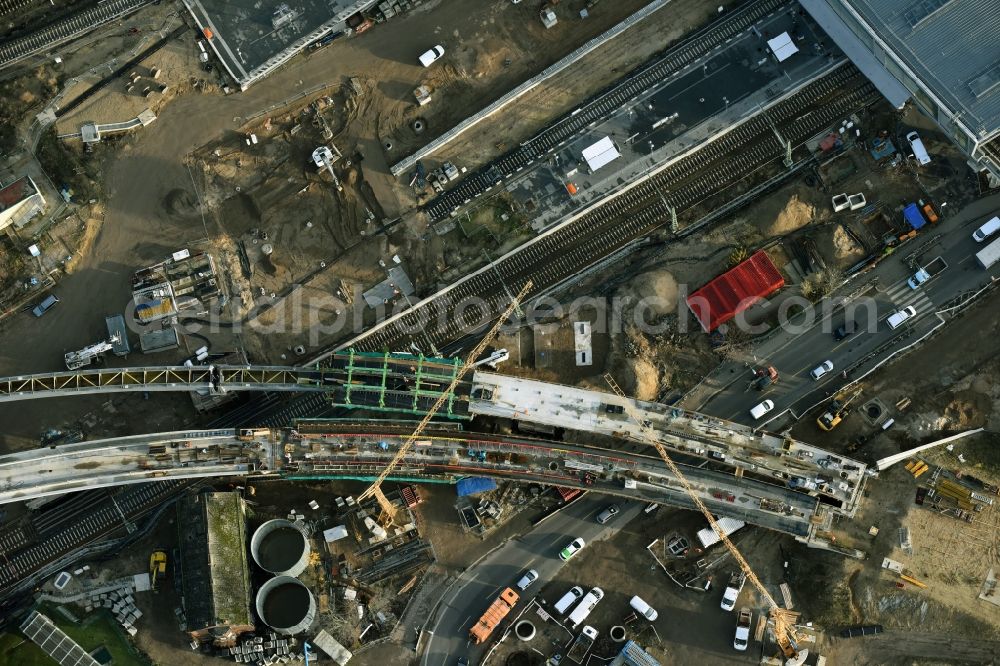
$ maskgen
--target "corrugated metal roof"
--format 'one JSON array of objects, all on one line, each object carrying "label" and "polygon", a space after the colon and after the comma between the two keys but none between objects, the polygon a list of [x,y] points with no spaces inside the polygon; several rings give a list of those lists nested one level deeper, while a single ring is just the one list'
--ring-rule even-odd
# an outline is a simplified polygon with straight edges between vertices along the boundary
[{"label": "corrugated metal roof", "polygon": [[784,279],[764,250],[758,251],[748,259],[691,294],[687,301],[688,306],[695,315],[706,332],[712,331],[750,307],[759,300],[784,286]]},{"label": "corrugated metal roof", "polygon": [[1000,129],[1000,38],[1000,0],[829,0],[851,6],[939,98],[963,113],[962,121],[974,131],[985,137]]}]

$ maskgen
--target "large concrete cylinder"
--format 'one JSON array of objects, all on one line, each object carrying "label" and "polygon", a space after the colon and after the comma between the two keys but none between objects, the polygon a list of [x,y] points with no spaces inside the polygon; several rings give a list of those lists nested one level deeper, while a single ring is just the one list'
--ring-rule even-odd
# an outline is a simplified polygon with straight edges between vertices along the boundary
[{"label": "large concrete cylinder", "polygon": [[287,635],[293,635],[306,631],[314,622],[316,615],[316,605],[313,595],[298,579],[288,576],[277,576],[267,581],[259,590],[256,597],[256,611],[262,621],[277,632]]},{"label": "large concrete cylinder", "polygon": [[263,569],[278,576],[297,576],[305,570],[309,559],[310,549],[308,539],[295,523],[283,519],[276,519],[265,522],[254,533],[251,540],[251,554],[255,562]]}]

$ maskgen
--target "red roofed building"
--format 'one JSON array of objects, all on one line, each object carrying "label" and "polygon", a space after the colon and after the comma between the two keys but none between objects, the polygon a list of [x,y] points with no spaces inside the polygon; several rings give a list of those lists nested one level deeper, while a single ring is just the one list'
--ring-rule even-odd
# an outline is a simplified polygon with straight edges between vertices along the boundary
[{"label": "red roofed building", "polygon": [[45,203],[44,199],[33,181],[28,175],[0,189],[0,231],[11,225],[19,227],[43,210]]},{"label": "red roofed building", "polygon": [[784,286],[785,281],[765,251],[758,251],[746,260],[694,292],[687,299],[688,307],[694,314],[706,332],[711,332],[760,300]]}]

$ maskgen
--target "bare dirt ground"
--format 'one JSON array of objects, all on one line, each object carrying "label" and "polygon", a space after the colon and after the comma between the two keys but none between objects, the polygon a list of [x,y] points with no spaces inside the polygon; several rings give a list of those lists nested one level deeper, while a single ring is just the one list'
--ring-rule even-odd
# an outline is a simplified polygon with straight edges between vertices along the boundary
[{"label": "bare dirt ground", "polygon": [[[351,39],[339,41],[319,51],[298,59],[244,93],[224,97],[208,84],[194,88],[160,108],[155,123],[118,141],[118,152],[105,170],[106,204],[104,223],[95,236],[92,254],[79,259],[73,275],[55,289],[62,302],[47,317],[44,342],[35,335],[37,324],[28,317],[15,316],[3,324],[4,350],[0,356],[0,375],[59,368],[62,352],[89,343],[78,330],[108,312],[118,311],[128,300],[128,274],[180,248],[220,234],[202,219],[199,198],[201,185],[185,163],[188,153],[239,130],[248,118],[316,85],[340,86],[349,76],[379,84],[368,88],[372,101],[352,136],[365,153],[365,176],[373,192],[398,212],[398,204],[383,194],[394,189],[381,151],[378,120],[383,108],[411,106],[412,90],[425,72],[415,57],[426,48],[429,34],[457,41],[484,29],[483,20],[512,27],[522,24],[521,7],[497,3],[499,14],[461,11],[455,2],[442,2]],[[566,17],[559,32],[545,37],[548,48],[517,42],[533,55],[507,67],[484,68],[461,105],[441,104],[428,111],[429,127],[447,127],[508,89],[531,71],[538,71],[576,47],[574,34],[582,41],[616,23],[641,2],[606,4],[596,7],[588,21]],[[138,50],[140,39],[150,39],[147,28],[159,29],[177,8],[160,6],[155,14],[138,14],[133,23],[85,43],[78,56],[72,48],[65,49],[65,74],[81,74],[107,60],[106,47]],[[94,408],[94,402],[61,401],[0,407],[8,445],[31,445],[39,430],[57,414],[60,420],[73,421]],[[303,320],[333,316],[328,299],[343,275],[369,283],[378,273],[368,276],[361,270],[390,249],[383,239],[367,243],[361,258],[331,269],[337,280],[318,285],[300,295],[316,297],[315,310],[304,309]],[[164,63],[175,56],[179,73],[195,56],[195,43],[186,37],[163,52]],[[293,335],[263,334],[269,342],[259,351],[276,357],[303,339],[301,329]],[[121,93],[115,83],[107,101],[98,96],[80,112],[107,109]],[[322,236],[314,238],[320,254],[335,253],[335,245]],[[410,242],[405,235],[392,244],[405,250]],[[426,263],[429,275],[437,275],[433,260]],[[131,24],[143,28],[138,35],[127,32]],[[184,207],[171,207],[171,201],[188,202]],[[225,225],[225,209],[218,209]],[[459,100],[459,87],[451,97]],[[236,207],[230,216],[242,214]],[[153,395],[154,404],[164,399]]]},{"label": "bare dirt ground", "polygon": [[[426,162],[432,167],[446,160],[472,169],[496,157],[539,130],[552,118],[561,115],[676,41],[716,16],[717,6],[696,0],[675,0],[622,34],[584,57],[571,68],[538,86],[504,109],[429,156]],[[519,42],[521,33],[534,39],[565,40],[560,30],[574,31],[573,36],[582,35],[583,23],[592,37],[599,33],[590,22],[600,12],[612,9],[605,2],[590,10],[592,17],[582,21],[574,15],[584,1],[559,6],[557,12],[568,19],[547,32],[529,15],[524,18],[523,24],[510,34],[497,30],[494,18],[484,19],[475,37],[483,53],[487,53],[494,66],[510,59],[511,67],[524,57],[534,58]],[[423,135],[418,142],[413,133],[405,131],[412,119],[422,116],[422,108],[409,110],[402,118],[401,127],[391,134],[400,144],[411,150],[428,142]],[[613,2],[615,15],[621,10],[623,17],[643,6],[644,2]],[[524,14],[533,13],[536,6],[528,3],[517,10]],[[473,67],[478,69],[482,59],[477,58]],[[569,43],[582,44],[584,40],[577,41],[571,37]],[[508,11],[498,5],[496,11]]]}]

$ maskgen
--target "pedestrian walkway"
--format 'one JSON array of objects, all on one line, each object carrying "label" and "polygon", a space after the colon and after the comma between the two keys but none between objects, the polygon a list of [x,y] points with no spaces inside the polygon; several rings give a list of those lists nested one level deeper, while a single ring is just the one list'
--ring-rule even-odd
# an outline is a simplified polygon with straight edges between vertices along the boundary
[{"label": "pedestrian walkway", "polygon": [[889,299],[901,309],[913,305],[918,315],[935,310],[934,304],[922,291],[912,289],[905,280],[891,287],[885,292]]}]

